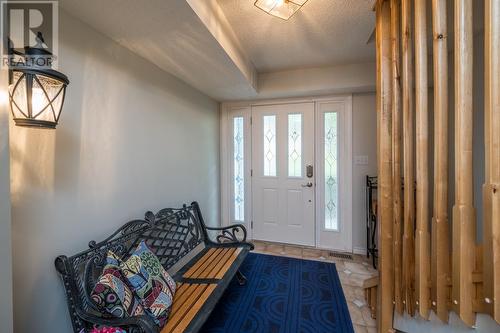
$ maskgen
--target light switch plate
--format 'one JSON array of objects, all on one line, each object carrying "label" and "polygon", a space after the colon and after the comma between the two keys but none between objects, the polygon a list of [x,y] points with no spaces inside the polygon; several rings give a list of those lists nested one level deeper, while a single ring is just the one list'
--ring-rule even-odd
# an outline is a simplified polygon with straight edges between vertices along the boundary
[{"label": "light switch plate", "polygon": [[369,160],[367,155],[356,155],[354,158],[354,164],[357,165],[368,165],[368,162]]}]

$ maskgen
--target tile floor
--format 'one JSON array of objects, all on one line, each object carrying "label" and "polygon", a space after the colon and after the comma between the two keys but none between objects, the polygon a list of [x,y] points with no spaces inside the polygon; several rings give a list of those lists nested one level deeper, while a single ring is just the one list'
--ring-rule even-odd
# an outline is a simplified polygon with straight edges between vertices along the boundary
[{"label": "tile floor", "polygon": [[255,252],[298,258],[313,260],[317,260],[335,263],[346,299],[353,325],[356,333],[376,333],[376,321],[371,317],[371,313],[364,298],[364,292],[362,288],[363,281],[378,274],[373,268],[365,256],[353,255],[353,260],[335,258],[328,255],[329,251],[319,249],[275,243],[259,241],[252,241],[255,245]]}]

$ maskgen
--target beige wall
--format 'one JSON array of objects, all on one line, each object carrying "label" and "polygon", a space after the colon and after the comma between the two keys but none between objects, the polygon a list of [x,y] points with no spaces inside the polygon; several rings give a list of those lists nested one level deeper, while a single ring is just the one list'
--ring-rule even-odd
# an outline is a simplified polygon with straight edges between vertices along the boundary
[{"label": "beige wall", "polygon": [[0,69],[0,323],[1,327],[0,331],[7,333],[12,332],[12,271],[11,231],[10,193],[9,164],[9,134],[8,121],[9,117],[7,87],[7,71]]},{"label": "beige wall", "polygon": [[357,252],[366,250],[366,210],[365,193],[366,175],[377,176],[377,130],[376,101],[374,92],[367,94],[353,94],[353,159],[358,155],[368,155],[368,165],[355,165],[353,160],[352,186],[353,204],[353,248]]},{"label": "beige wall", "polygon": [[258,77],[258,85],[259,89],[257,98],[261,99],[270,98],[277,98],[300,97],[337,94],[362,93],[375,91],[376,72],[376,67],[374,62],[339,66],[312,68],[308,68],[266,73],[260,73]]},{"label": "beige wall", "polygon": [[86,248],[89,240],[101,240],[128,220],[142,217],[145,211],[180,205],[198,200],[208,223],[214,226],[219,221],[219,142],[218,103],[139,57],[62,11],[60,17],[60,70],[69,76],[70,82],[60,124],[56,131],[28,129],[11,126],[11,148],[14,284],[15,332],[69,332],[71,328],[62,285],[54,267],[54,258],[60,254],[70,255]]}]

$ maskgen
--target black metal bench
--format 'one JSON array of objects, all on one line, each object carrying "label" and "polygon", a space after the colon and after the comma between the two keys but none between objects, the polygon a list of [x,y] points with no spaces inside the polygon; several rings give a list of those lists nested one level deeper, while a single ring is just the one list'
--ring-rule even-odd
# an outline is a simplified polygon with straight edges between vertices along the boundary
[{"label": "black metal bench", "polygon": [[147,212],[144,220],[134,220],[127,223],[103,241],[98,243],[94,241],[89,242],[89,249],[70,257],[60,256],[55,259],[55,266],[63,280],[70,315],[74,331],[78,333],[83,329],[90,329],[96,324],[125,328],[127,332],[159,332],[159,329],[148,315],[125,318],[115,318],[100,312],[91,299],[90,294],[103,268],[108,249],[123,257],[128,256],[143,239],[153,250],[166,270],[172,275],[177,284],[177,288],[169,320],[161,332],[197,332],[201,328],[232,279],[235,275],[241,285],[247,280],[238,270],[249,251],[253,250],[254,245],[246,241],[246,228],[240,224],[219,228],[213,228],[205,226],[198,203],[194,202],[189,206],[178,209],[164,209],[155,214]]}]

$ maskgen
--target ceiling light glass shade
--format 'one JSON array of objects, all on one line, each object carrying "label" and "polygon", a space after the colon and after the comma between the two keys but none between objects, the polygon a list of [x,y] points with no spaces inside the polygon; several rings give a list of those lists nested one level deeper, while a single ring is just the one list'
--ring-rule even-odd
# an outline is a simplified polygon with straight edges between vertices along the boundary
[{"label": "ceiling light glass shade", "polygon": [[295,14],[308,0],[256,0],[254,5],[269,14],[282,19],[287,20]]}]

